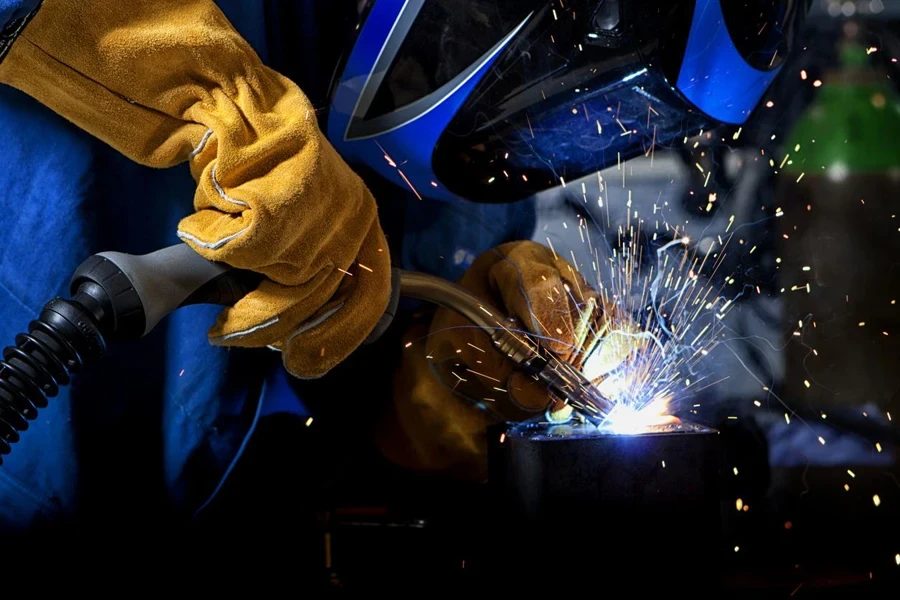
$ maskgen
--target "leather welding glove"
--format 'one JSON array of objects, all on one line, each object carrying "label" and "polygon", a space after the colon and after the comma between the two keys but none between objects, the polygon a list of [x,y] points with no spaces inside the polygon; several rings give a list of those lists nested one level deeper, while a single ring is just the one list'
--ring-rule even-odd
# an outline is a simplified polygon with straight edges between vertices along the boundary
[{"label": "leather welding glove", "polygon": [[[489,336],[452,310],[438,309],[428,327],[420,325],[407,332],[402,368],[396,373],[394,405],[383,421],[377,439],[384,455],[405,468],[448,472],[454,476],[483,480],[486,475],[486,428],[493,423],[524,420],[545,413],[553,420],[563,421],[570,415],[568,406],[552,405],[545,386],[517,369],[513,362],[496,349]],[[589,351],[602,345],[605,362],[612,365],[622,362],[634,349],[627,341],[600,345],[615,313],[569,262],[557,256],[553,250],[528,240],[503,245],[478,257],[458,284],[518,323],[510,328],[526,331],[546,347],[578,369]]]},{"label": "leather welding glove", "polygon": [[318,128],[314,107],[293,82],[265,67],[246,41],[238,34],[212,0],[47,0],[0,65],[0,81],[18,88],[135,161],[153,167],[168,167],[187,161],[197,184],[193,214],[182,220],[177,235],[205,258],[265,274],[268,279],[232,308],[223,311],[209,333],[212,344],[228,346],[271,347],[282,351],[286,368],[297,377],[318,378],[360,346],[378,322],[390,297],[390,262],[386,239],[378,221],[375,201],[359,177],[342,161]]}]

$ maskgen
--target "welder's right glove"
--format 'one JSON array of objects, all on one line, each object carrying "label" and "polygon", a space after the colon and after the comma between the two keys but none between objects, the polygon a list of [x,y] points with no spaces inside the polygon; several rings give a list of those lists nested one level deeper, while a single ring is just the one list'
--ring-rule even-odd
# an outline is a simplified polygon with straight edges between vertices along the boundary
[{"label": "welder's right glove", "polygon": [[361,344],[379,321],[390,297],[390,262],[386,240],[378,221],[375,201],[359,177],[343,162],[318,128],[314,107],[293,82],[265,67],[246,41],[236,32],[212,0],[46,0],[0,64],[0,81],[18,88],[139,163],[155,167],[167,167],[187,161],[198,184],[194,202],[196,213],[182,220],[177,235],[205,258],[265,274],[268,278],[258,289],[224,312],[210,332],[211,343],[228,346],[271,347],[282,351],[285,367],[297,377],[312,378],[324,374]]},{"label": "welder's right glove", "polygon": [[[569,414],[568,406],[551,404],[546,386],[518,370],[512,361],[497,350],[488,335],[452,310],[439,309],[428,326],[420,325],[407,333],[402,367],[396,377],[394,406],[385,419],[377,440],[387,458],[405,467],[430,471],[445,471],[461,477],[482,480],[486,475],[486,428],[494,422],[524,420],[546,412],[551,419],[563,421]],[[507,243],[478,257],[458,284],[519,323],[517,329],[530,333],[547,348],[579,369],[587,352],[597,347],[597,370],[613,370],[636,349],[632,338],[621,336],[604,337],[613,321],[615,308],[605,303],[571,264],[555,254],[551,249],[530,241]]]}]

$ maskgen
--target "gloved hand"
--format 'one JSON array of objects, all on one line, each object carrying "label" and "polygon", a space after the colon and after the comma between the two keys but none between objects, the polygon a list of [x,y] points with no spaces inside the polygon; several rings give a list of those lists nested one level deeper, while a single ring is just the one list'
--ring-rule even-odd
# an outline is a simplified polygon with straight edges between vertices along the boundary
[{"label": "gloved hand", "polygon": [[139,163],[163,168],[187,161],[198,184],[194,205],[197,212],[181,221],[177,235],[205,258],[262,273],[270,279],[232,308],[225,310],[209,333],[213,344],[253,347],[269,346],[282,351],[286,368],[297,377],[314,378],[325,373],[363,342],[386,309],[390,294],[390,262],[386,239],[378,221],[375,201],[359,177],[342,161],[318,128],[314,107],[294,83],[265,67],[246,41],[236,32],[212,0],[47,0],[0,65],[0,80],[23,91]]},{"label": "gloved hand", "polygon": [[[494,422],[524,420],[547,411],[552,419],[562,421],[570,414],[567,406],[551,406],[545,385],[516,369],[514,363],[497,350],[487,334],[453,311],[439,308],[428,327],[416,326],[406,335],[403,365],[396,376],[394,405],[382,423],[377,438],[384,455],[405,468],[446,471],[455,476],[482,480],[486,475],[486,427]],[[573,266],[550,249],[530,241],[507,243],[478,257],[459,282],[461,286],[518,321],[523,329],[578,369],[587,354],[602,342],[615,310],[604,302]],[[615,336],[602,344],[602,360],[610,371],[636,348],[628,337]]]}]

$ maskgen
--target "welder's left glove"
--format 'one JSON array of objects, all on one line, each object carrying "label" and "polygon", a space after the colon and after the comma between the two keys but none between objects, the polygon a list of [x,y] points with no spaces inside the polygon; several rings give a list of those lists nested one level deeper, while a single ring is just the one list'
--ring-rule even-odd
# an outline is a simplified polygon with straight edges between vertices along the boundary
[{"label": "welder's left glove", "polygon": [[[563,421],[570,415],[568,406],[552,404],[545,385],[524,374],[495,347],[488,335],[452,310],[438,309],[428,327],[416,327],[407,334],[402,367],[396,376],[394,408],[385,419],[378,439],[384,453],[392,460],[410,469],[446,470],[467,478],[483,479],[486,474],[486,427],[492,423],[523,420],[546,412],[551,419]],[[635,348],[627,336],[604,337],[615,318],[615,307],[605,303],[573,265],[555,254],[554,250],[530,241],[507,243],[478,257],[458,284],[517,322],[513,327],[532,335],[547,348],[579,369],[589,351],[598,348],[598,358],[610,370],[627,358]]]},{"label": "welder's left glove", "polygon": [[278,348],[289,371],[299,377],[318,378],[357,348],[375,327],[389,302],[391,278],[387,241],[379,223],[375,200],[360,178],[346,165],[319,129],[313,105],[293,82],[266,67],[211,0],[48,0],[24,29],[0,67],[0,81],[18,88],[135,161],[153,167],[168,167],[187,161],[198,184],[194,202],[196,212],[180,222],[178,236],[205,258],[264,274],[268,279],[233,307],[225,310],[209,334],[214,345]]}]

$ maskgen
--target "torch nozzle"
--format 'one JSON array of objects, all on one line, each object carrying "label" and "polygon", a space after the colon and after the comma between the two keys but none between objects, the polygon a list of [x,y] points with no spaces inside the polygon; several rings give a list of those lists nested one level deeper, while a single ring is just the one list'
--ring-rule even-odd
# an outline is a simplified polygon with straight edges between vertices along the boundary
[{"label": "torch nozzle", "polygon": [[584,419],[598,427],[603,424],[609,414],[615,406],[615,402],[605,396],[577,369],[559,357],[523,336],[517,335],[507,328],[495,329],[492,336],[496,344],[504,353],[521,367],[547,385],[548,392],[554,399],[568,405]]},{"label": "torch nozzle", "polygon": [[543,381],[548,384],[548,388],[552,396],[558,400],[572,407],[576,413],[595,426],[600,427],[604,422],[615,406],[615,402],[602,394],[592,383],[566,362],[554,357],[538,376]]}]

